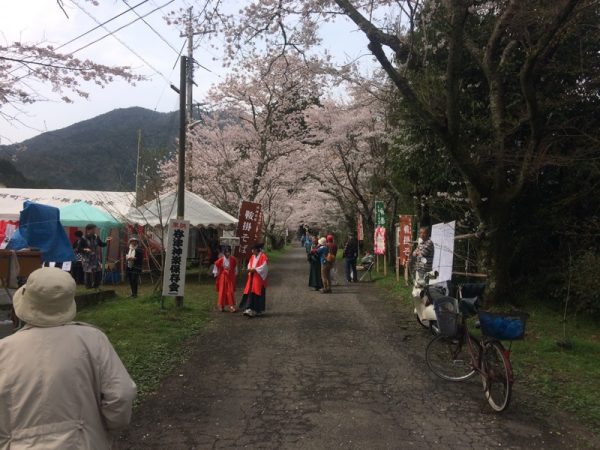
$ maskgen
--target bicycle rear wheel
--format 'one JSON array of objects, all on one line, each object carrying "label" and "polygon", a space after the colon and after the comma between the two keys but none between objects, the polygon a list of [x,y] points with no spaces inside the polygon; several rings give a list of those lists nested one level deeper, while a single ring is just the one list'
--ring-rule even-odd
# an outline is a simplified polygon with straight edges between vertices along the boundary
[{"label": "bicycle rear wheel", "polygon": [[500,412],[506,409],[510,402],[512,391],[512,370],[507,356],[501,343],[496,341],[484,343],[482,358],[482,377],[484,389],[484,394],[489,404],[495,411]]},{"label": "bicycle rear wheel", "polygon": [[432,339],[427,346],[426,351],[426,362],[431,371],[440,378],[450,381],[464,381],[470,378],[475,374],[475,370],[472,365],[467,339],[471,339],[473,345],[477,345],[468,334],[463,334],[462,336],[450,337],[439,335]]}]

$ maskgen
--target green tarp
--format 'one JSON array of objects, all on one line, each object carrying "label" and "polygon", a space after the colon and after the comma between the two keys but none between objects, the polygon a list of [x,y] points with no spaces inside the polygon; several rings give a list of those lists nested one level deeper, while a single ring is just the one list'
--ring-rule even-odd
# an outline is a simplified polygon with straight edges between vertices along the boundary
[{"label": "green tarp", "polygon": [[63,226],[84,228],[87,224],[93,223],[98,227],[103,235],[107,235],[110,229],[121,226],[120,222],[108,213],[87,203],[82,201],[65,206],[60,209],[60,221]]},{"label": "green tarp", "polygon": [[[100,231],[100,238],[104,241],[109,234],[111,229],[116,227],[120,227],[121,223],[108,213],[85,202],[81,201],[60,208],[60,221],[64,227],[75,227],[82,228],[89,224],[95,224]],[[104,263],[106,259],[107,248],[102,248],[102,257],[103,277],[104,279]]]}]

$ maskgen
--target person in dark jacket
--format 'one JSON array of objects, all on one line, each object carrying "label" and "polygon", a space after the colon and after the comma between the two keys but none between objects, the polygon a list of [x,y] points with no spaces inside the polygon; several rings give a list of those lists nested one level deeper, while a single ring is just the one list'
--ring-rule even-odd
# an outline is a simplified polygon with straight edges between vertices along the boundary
[{"label": "person in dark jacket", "polygon": [[321,275],[321,266],[320,257],[317,255],[316,250],[319,244],[316,237],[314,237],[312,242],[311,249],[308,254],[307,257],[310,267],[309,276],[309,280],[308,285],[316,291],[322,289],[323,285]]},{"label": "person in dark jacket", "polygon": [[106,238],[106,242],[102,242],[100,238],[97,235],[97,226],[94,224],[88,224],[85,228],[85,235],[79,242],[78,250],[82,257],[82,263],[84,274],[86,288],[97,288],[99,285],[102,272],[100,259],[98,253],[98,249],[101,247],[106,247],[108,242],[113,238],[109,237]]},{"label": "person in dark jacket", "polygon": [[345,259],[345,276],[347,282],[358,281],[357,269],[358,247],[358,242],[351,231],[348,236],[348,240],[346,244],[343,252],[343,256]]},{"label": "person in dark jacket", "polygon": [[142,271],[143,258],[144,252],[140,247],[138,238],[136,236],[132,236],[129,240],[129,249],[126,257],[127,265],[127,274],[130,284],[132,295],[131,293],[131,298],[136,298],[138,293],[138,287],[140,275]]},{"label": "person in dark jacket", "polygon": [[75,233],[76,240],[73,243],[73,248],[75,256],[75,259],[72,263],[71,273],[73,277],[77,284],[82,284],[84,281],[84,272],[82,262],[83,257],[78,250],[85,245],[82,243],[83,237],[83,232],[78,229]]}]

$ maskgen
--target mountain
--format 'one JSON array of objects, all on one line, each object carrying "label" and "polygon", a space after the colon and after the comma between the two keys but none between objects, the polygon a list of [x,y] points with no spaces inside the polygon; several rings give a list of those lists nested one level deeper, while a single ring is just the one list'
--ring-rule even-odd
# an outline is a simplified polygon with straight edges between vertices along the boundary
[{"label": "mountain", "polygon": [[[19,173],[29,180],[35,180],[34,184],[14,187],[36,187],[42,185],[49,188],[122,191],[127,190],[134,190],[137,152],[137,140],[138,130],[142,129],[144,160],[152,160],[151,154],[155,152],[163,154],[174,150],[179,125],[178,112],[160,113],[138,107],[117,109],[110,112],[56,131],[47,132],[17,144],[0,146],[0,159],[10,160]],[[4,174],[0,171],[0,183],[9,184],[3,181]]]},{"label": "mountain", "polygon": [[16,168],[13,163],[8,160],[0,159],[0,187],[20,188],[31,187],[44,187],[39,185],[31,180],[29,180],[20,172]]}]

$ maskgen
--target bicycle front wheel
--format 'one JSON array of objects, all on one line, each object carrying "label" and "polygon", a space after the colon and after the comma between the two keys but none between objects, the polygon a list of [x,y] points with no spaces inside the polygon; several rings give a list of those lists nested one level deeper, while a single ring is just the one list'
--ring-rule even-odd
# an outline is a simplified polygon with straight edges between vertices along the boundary
[{"label": "bicycle front wheel", "polygon": [[464,381],[472,377],[475,373],[471,360],[467,339],[472,339],[466,332],[463,336],[455,337],[450,337],[439,335],[432,339],[427,346],[426,351],[426,362],[431,371],[440,378],[450,381]]},{"label": "bicycle front wheel", "polygon": [[481,364],[482,366],[482,377],[485,396],[489,404],[495,411],[500,412],[506,409],[510,403],[513,382],[511,366],[503,346],[499,341],[488,342],[484,345]]}]

